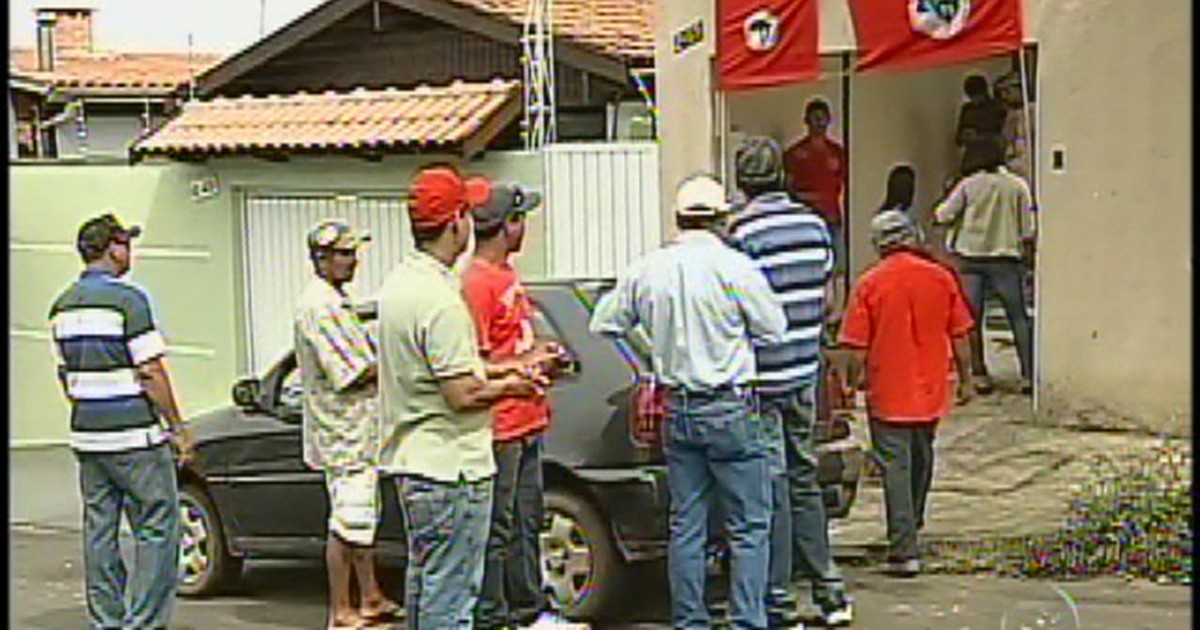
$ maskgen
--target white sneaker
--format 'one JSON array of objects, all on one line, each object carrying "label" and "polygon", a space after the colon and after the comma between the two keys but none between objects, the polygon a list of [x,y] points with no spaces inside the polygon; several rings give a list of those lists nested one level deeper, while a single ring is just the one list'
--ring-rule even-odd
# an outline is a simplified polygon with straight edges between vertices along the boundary
[{"label": "white sneaker", "polygon": [[527,626],[523,626],[520,630],[590,630],[591,626],[585,623],[571,621],[554,612],[543,612],[533,624]]}]

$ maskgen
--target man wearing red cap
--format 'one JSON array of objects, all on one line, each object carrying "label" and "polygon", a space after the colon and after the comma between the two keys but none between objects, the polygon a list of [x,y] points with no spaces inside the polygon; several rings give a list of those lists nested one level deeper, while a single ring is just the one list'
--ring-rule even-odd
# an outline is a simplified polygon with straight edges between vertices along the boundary
[{"label": "man wearing red cap", "polygon": [[471,208],[485,202],[490,185],[478,177],[465,181],[452,166],[436,165],[423,169],[414,180],[408,211],[416,250],[392,271],[380,291],[380,381],[383,420],[380,471],[394,476],[407,534],[406,604],[410,629],[435,630],[472,627],[472,614],[481,588],[492,501],[492,479],[496,470],[493,458],[490,405],[502,398],[540,395],[541,384],[516,372],[490,378],[480,355],[474,324],[452,266],[467,247],[472,230]]}]

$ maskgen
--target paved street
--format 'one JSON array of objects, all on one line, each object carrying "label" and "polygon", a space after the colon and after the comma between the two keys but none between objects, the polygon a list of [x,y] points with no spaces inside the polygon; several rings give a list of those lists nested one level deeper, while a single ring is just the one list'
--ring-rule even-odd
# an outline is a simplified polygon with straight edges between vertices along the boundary
[{"label": "paved street", "polygon": [[[869,568],[848,568],[848,577],[857,600],[858,628],[869,630],[980,630],[1030,628],[1082,628],[1088,630],[1181,630],[1191,627],[1190,588],[1126,582],[1111,579],[1064,584],[985,577],[926,576],[910,581],[897,581],[879,575]],[[248,572],[241,592],[209,601],[184,600],[179,604],[172,630],[235,628],[248,630],[321,629],[324,617],[324,578],[320,567],[313,564],[273,563],[254,565]],[[11,627],[29,630],[59,630],[84,627],[85,621],[78,533],[21,526],[12,529]],[[645,630],[665,628],[666,588],[660,581],[644,577],[631,587],[639,603],[617,612],[625,621],[605,626],[614,630]],[[1074,626],[1071,608],[1057,588],[1075,602],[1081,624]],[[1037,625],[1037,618],[1059,621]]]}]

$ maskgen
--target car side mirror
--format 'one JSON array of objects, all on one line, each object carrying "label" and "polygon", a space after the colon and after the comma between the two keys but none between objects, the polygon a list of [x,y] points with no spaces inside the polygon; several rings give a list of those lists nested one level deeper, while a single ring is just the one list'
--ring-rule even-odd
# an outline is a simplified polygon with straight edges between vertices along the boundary
[{"label": "car side mirror", "polygon": [[257,409],[260,405],[261,390],[260,381],[255,378],[247,378],[239,381],[232,387],[232,396],[236,405],[244,409]]}]

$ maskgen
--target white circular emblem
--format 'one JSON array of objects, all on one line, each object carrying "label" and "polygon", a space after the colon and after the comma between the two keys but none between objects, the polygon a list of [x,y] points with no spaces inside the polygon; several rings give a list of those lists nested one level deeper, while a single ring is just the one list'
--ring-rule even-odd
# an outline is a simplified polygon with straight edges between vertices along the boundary
[{"label": "white circular emblem", "polygon": [[747,48],[752,51],[761,52],[772,50],[778,45],[780,38],[780,19],[768,10],[760,10],[751,15],[744,23],[743,29]]},{"label": "white circular emblem", "polygon": [[908,6],[910,23],[913,30],[935,39],[942,40],[952,38],[961,32],[967,23],[970,13],[970,0],[909,0]]}]

